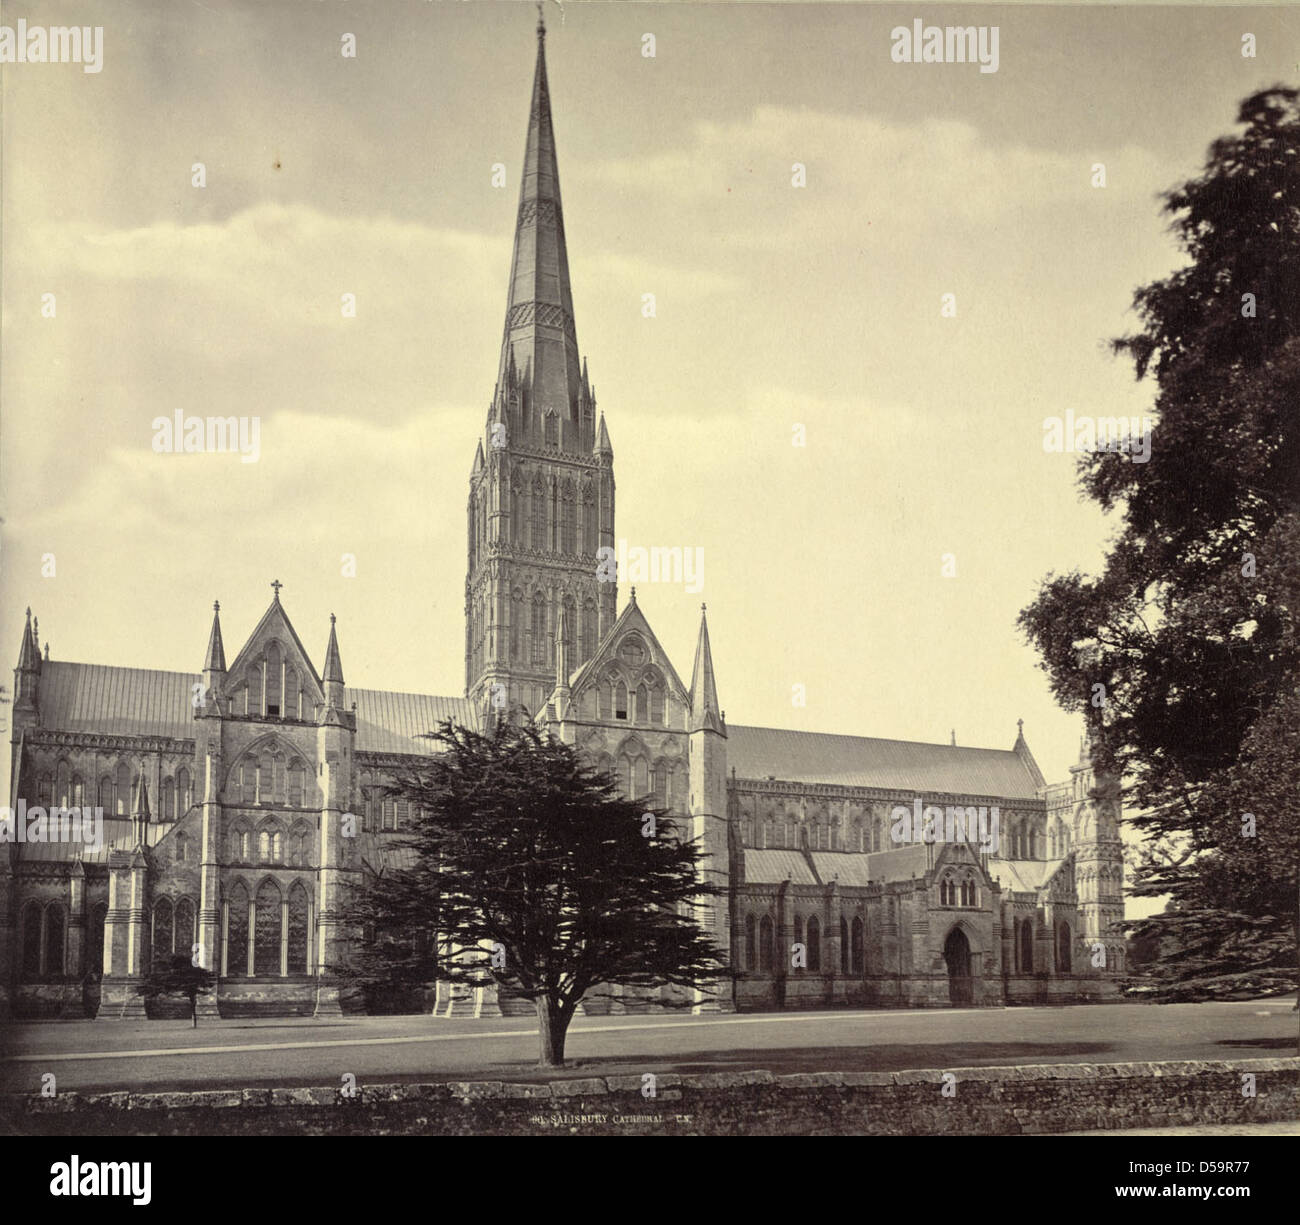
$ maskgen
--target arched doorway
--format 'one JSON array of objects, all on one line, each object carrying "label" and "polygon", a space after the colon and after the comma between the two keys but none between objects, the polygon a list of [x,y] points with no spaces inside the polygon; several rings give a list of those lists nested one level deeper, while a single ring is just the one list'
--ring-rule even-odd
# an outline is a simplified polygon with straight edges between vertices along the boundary
[{"label": "arched doorway", "polygon": [[973,1002],[973,992],[971,974],[971,955],[969,941],[960,927],[954,927],[947,937],[944,947],[944,956],[948,971],[950,1003],[955,1006],[968,1005]]}]

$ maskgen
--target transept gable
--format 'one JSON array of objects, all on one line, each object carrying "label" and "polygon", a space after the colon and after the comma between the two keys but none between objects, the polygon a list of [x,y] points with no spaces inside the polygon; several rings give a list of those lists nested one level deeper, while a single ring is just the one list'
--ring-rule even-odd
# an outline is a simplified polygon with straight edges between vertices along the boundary
[{"label": "transept gable", "polygon": [[576,696],[585,685],[599,677],[617,674],[631,688],[648,673],[654,673],[666,682],[665,687],[671,699],[683,703],[688,702],[688,693],[665,651],[638,605],[633,591],[631,598],[616,622],[600,643],[592,657],[573,674],[570,685]]},{"label": "transept gable", "polygon": [[[242,647],[226,674],[225,691],[230,693],[248,683],[248,677],[277,666],[285,669],[285,678],[290,668],[305,693],[310,695],[313,703],[324,703],[325,695],[321,678],[279,600],[277,595]],[[279,691],[281,676],[268,675],[268,691]]]}]

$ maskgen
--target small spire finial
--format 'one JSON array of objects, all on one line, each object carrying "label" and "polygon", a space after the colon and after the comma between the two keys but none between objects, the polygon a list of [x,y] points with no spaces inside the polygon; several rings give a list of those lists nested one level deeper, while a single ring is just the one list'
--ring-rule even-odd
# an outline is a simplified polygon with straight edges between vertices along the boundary
[{"label": "small spire finial", "polygon": [[275,602],[279,604],[279,594],[283,584],[277,579],[272,582],[271,585],[273,589]]},{"label": "small spire finial", "polygon": [[540,39],[545,38],[546,29],[544,21],[542,0],[538,0],[537,6],[538,18],[537,33]]},{"label": "small spire finial", "polygon": [[634,585],[630,589],[630,600],[634,605],[636,601],[636,589]]},{"label": "small spire finial", "polygon": [[214,612],[219,613],[220,609],[219,601],[214,600],[213,608]]},{"label": "small spire finial", "polygon": [[1023,718],[1017,719],[1018,733],[1023,736],[1023,728],[1024,722]]},{"label": "small spire finial", "polygon": [[336,618],[335,614],[331,613],[330,618],[332,628],[336,622]]}]

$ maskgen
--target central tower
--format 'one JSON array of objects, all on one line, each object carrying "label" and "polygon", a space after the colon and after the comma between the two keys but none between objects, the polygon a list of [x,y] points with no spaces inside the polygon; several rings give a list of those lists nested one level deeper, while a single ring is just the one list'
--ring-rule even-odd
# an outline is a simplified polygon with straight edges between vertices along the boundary
[{"label": "central tower", "polygon": [[539,21],[537,51],[499,369],[484,433],[475,453],[468,497],[468,559],[466,589],[466,695],[480,712],[522,706],[534,716],[556,685],[556,625],[563,628],[568,667],[575,669],[591,657],[616,616],[616,584],[599,577],[597,550],[614,545],[614,486],[611,443],[577,346],[545,57],[545,26]]}]

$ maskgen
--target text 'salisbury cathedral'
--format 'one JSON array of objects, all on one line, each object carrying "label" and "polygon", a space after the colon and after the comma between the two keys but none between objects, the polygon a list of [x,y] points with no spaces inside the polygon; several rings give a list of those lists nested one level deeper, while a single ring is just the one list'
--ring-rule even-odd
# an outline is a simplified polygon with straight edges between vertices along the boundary
[{"label": "text 'salisbury cathedral'", "polygon": [[[292,625],[278,593],[232,660],[215,612],[201,673],[171,672],[63,662],[42,651],[29,614],[14,675],[11,806],[103,807],[106,839],[98,852],[72,842],[0,845],[0,1007],[5,1015],[131,1017],[145,1010],[135,986],[156,955],[194,951],[219,976],[214,1005],[224,1015],[338,1013],[341,989],[321,968],[334,964],[344,883],[386,865],[408,812],[379,791],[393,770],[435,749],[423,736],[446,717],[476,727],[504,707],[525,712],[615,774],[626,793],[683,815],[727,889],[706,918],[740,974],[715,1007],[749,1009],[1092,1000],[1112,994],[1123,959],[1118,787],[1094,777],[1086,739],[1068,782],[1047,785],[1021,733],[1010,749],[981,749],[727,724],[702,614],[689,687],[668,658],[632,590],[619,613],[616,584],[598,580],[597,550],[615,545],[614,453],[576,338],[542,29],[540,33],[497,385],[469,480],[465,698],[348,687],[333,617],[321,671]],[[896,842],[890,813],[916,805],[998,807],[999,842],[991,851],[971,841]],[[435,1008],[445,1015],[533,1012],[530,1003],[440,986]],[[630,1012],[654,1008],[653,996],[633,995],[598,1007]],[[348,812],[360,817],[355,837],[340,836]]]}]

